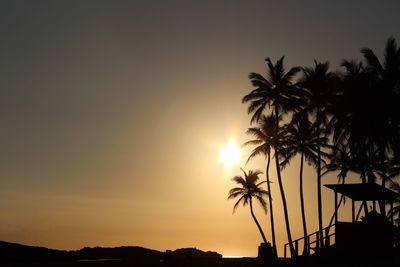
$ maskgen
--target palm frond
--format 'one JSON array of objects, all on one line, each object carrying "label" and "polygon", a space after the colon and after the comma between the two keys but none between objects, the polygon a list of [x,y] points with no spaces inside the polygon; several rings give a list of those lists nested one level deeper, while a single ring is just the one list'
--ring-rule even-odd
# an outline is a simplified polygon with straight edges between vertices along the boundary
[{"label": "palm frond", "polygon": [[301,68],[299,67],[293,67],[284,75],[282,80],[284,81],[286,85],[290,85],[291,83],[291,81],[297,73],[301,71]]},{"label": "palm frond", "polygon": [[265,145],[260,145],[262,146],[259,146],[253,149],[246,162],[246,166],[250,160],[260,155],[264,155],[264,156],[269,153],[269,148],[266,148]]},{"label": "palm frond", "polygon": [[263,141],[258,139],[253,140],[247,141],[240,146],[242,147],[253,146],[257,146],[263,143]]},{"label": "palm frond", "polygon": [[244,203],[245,201],[245,197],[246,196],[242,195],[235,204],[233,208],[232,214],[235,213],[235,212],[237,208],[243,200]]},{"label": "palm frond", "polygon": [[383,70],[383,68],[378,58],[372,50],[368,48],[363,48],[361,51],[362,55],[363,54],[368,66],[368,69],[375,71],[382,72]]}]

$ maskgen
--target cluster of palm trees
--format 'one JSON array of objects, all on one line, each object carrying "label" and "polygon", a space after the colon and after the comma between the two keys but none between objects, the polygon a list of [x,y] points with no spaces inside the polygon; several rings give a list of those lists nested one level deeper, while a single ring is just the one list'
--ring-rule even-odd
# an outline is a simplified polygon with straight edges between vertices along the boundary
[{"label": "cluster of palm trees", "polygon": [[[343,60],[340,71],[330,71],[328,62],[315,62],[313,67],[295,67],[285,70],[282,57],[274,63],[268,58],[266,59],[267,71],[265,76],[257,73],[250,73],[249,78],[253,86],[252,91],[243,97],[242,102],[248,104],[248,112],[251,116],[251,126],[246,132],[254,138],[243,145],[254,147],[247,161],[259,155],[264,156],[266,166],[265,173],[267,190],[262,189],[262,183],[257,183],[261,171],[243,171],[244,177],[237,176],[233,180],[241,185],[241,189],[235,188],[230,191],[229,198],[241,197],[237,203],[250,204],[251,212],[265,242],[265,236],[253,213],[251,200],[254,196],[265,208],[269,202],[269,209],[272,243],[275,254],[277,256],[274,223],[274,213],[271,196],[269,168],[272,160],[275,165],[285,221],[287,237],[291,254],[296,255],[293,244],[287,205],[281,171],[298,154],[300,158],[299,183],[299,193],[304,238],[308,235],[303,188],[303,166],[305,161],[314,166],[316,171],[316,181],[318,216],[318,230],[322,236],[323,224],[323,208],[321,189],[323,175],[329,172],[336,172],[340,182],[344,183],[349,172],[358,174],[363,184],[380,182],[383,187],[396,183],[400,170],[400,50],[395,40],[392,36],[387,40],[383,62],[379,59],[371,49],[366,48],[361,50],[364,59],[361,63],[353,60]],[[387,212],[384,203],[379,203],[381,214],[400,213],[399,206]],[[317,246],[324,247],[322,237]],[[307,252],[305,241],[303,253]]]}]

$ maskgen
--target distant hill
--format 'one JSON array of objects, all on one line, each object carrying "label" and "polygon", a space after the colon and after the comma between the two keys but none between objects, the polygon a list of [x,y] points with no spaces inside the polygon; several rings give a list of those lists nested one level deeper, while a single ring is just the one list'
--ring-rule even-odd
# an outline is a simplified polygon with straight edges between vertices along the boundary
[{"label": "distant hill", "polygon": [[66,251],[51,249],[43,247],[29,246],[19,244],[0,241],[0,261],[54,261],[63,260],[61,261],[69,260],[71,257],[70,253]]},{"label": "distant hill", "polygon": [[196,259],[203,258],[201,259],[208,258],[222,258],[222,255],[215,252],[208,251],[206,252],[199,250],[196,248],[182,248],[171,252],[173,259]]},{"label": "distant hill", "polygon": [[70,252],[75,260],[88,260],[107,259],[132,260],[144,262],[155,261],[161,261],[164,257],[164,252],[149,249],[141,247],[133,246],[124,246],[120,247],[108,248],[99,247],[89,248],[91,247],[86,247],[80,250]]},{"label": "distant hill", "polygon": [[44,262],[69,261],[102,260],[119,260],[141,262],[159,262],[162,260],[189,259],[222,258],[222,255],[215,252],[206,252],[193,248],[184,248],[173,251],[162,252],[155,250],[134,246],[124,246],[111,248],[95,247],[91,248],[87,247],[74,251],[68,251],[51,249],[43,247],[30,246],[7,242],[0,241],[0,262],[22,262]]}]

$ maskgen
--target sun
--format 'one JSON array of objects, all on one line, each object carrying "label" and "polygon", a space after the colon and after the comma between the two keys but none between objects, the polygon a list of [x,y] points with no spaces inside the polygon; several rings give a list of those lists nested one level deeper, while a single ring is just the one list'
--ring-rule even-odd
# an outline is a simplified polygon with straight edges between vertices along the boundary
[{"label": "sun", "polygon": [[220,155],[220,160],[224,165],[225,169],[229,171],[230,170],[232,169],[234,165],[238,164],[240,160],[240,150],[237,146],[234,141],[230,141],[227,145],[221,148]]}]

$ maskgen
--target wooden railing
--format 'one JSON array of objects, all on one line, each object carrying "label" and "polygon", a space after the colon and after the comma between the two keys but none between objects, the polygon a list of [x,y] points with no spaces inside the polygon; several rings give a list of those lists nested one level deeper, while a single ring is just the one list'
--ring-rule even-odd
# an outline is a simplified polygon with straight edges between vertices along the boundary
[{"label": "wooden railing", "polygon": [[[335,244],[335,225],[331,225],[333,226],[327,227],[322,230],[322,234],[319,230],[305,237],[300,238],[292,241],[294,247],[294,251],[295,255],[290,255],[290,257],[296,256],[300,256],[299,249],[304,248],[302,253],[304,255],[312,255],[321,248],[321,243],[324,246],[329,246]],[[284,257],[287,258],[287,251],[289,246],[289,242],[284,245]],[[304,247],[304,242],[306,242],[306,246]],[[290,248],[289,251],[290,253]]]}]

